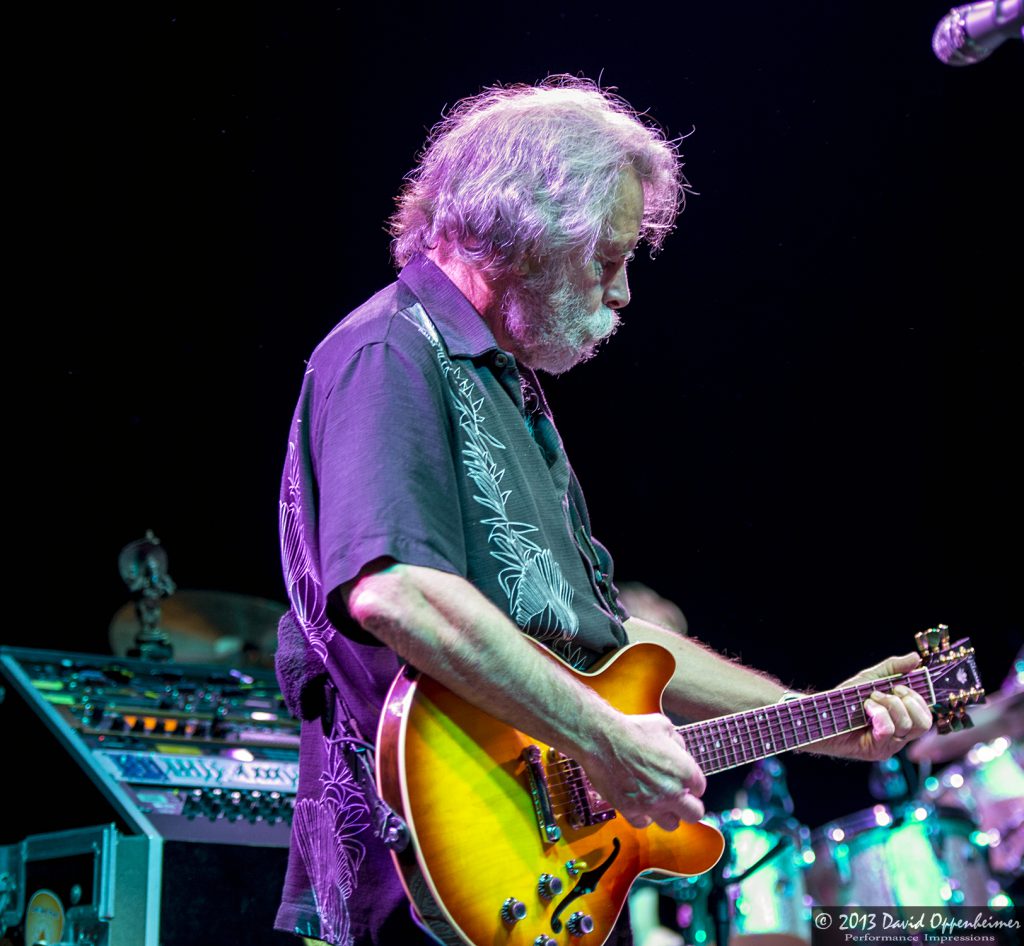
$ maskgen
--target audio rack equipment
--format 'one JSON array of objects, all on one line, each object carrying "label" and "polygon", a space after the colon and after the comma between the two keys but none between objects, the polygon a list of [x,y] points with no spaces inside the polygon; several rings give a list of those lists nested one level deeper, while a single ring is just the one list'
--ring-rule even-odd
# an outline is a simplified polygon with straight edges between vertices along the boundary
[{"label": "audio rack equipment", "polygon": [[[96,901],[79,909],[76,935],[85,946],[161,946],[240,941],[241,932],[248,943],[287,942],[270,930],[284,872],[292,812],[298,784],[299,723],[287,711],[272,671],[257,669],[157,662],[139,659],[0,646],[0,674],[7,691],[0,706],[5,758],[4,816],[0,836],[0,889],[6,876],[9,892],[0,892],[0,934],[25,922],[26,874],[46,889],[46,870],[58,871],[62,850],[92,852],[77,870],[97,875],[67,888],[92,891]],[[116,916],[96,919],[100,904],[116,905]]]}]

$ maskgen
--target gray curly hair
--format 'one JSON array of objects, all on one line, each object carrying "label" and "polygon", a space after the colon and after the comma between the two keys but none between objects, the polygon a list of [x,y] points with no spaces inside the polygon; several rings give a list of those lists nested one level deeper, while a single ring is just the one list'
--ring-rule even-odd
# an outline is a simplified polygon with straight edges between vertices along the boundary
[{"label": "gray curly hair", "polygon": [[537,86],[519,85],[491,88],[459,102],[433,129],[416,168],[407,177],[391,222],[392,252],[397,265],[404,265],[414,253],[430,251],[444,241],[460,259],[498,281],[528,269],[533,261],[541,264],[537,279],[549,283],[592,257],[612,214],[619,175],[630,167],[641,180],[645,197],[641,236],[657,251],[684,203],[687,187],[677,147],[619,96],[587,79],[555,75]]}]

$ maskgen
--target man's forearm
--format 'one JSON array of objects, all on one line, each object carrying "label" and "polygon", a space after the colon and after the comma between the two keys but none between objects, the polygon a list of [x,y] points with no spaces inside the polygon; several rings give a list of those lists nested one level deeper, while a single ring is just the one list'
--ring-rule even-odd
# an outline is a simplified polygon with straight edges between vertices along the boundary
[{"label": "man's forearm", "polygon": [[[661,644],[676,656],[676,672],[665,693],[663,702],[666,709],[695,720],[724,715],[778,702],[785,691],[781,684],[770,677],[726,659],[708,650],[700,643],[637,618],[625,622],[631,641],[646,640]],[[922,698],[905,686],[899,686],[893,694],[876,693],[863,704],[871,725],[862,729],[820,741],[806,750],[834,756],[872,760],[887,758],[930,727],[930,713]],[[907,673],[917,664],[916,655],[889,658],[839,685],[846,686]]]},{"label": "man's forearm", "polygon": [[653,820],[669,831],[681,820],[696,821],[705,813],[699,797],[707,783],[669,720],[660,713],[625,715],[607,702],[585,682],[546,656],[495,606],[463,578],[427,568],[389,563],[378,563],[344,590],[349,612],[359,624],[416,667],[469,702],[516,729],[569,754],[582,764],[596,790],[634,826],[643,827]]},{"label": "man's forearm", "polygon": [[697,641],[665,629],[639,618],[630,618],[625,624],[631,642],[643,640],[657,643],[669,650],[676,659],[676,672],[664,695],[665,708],[684,717],[695,720],[715,717],[777,702],[786,689],[772,678],[716,654]]},{"label": "man's forearm", "polygon": [[440,682],[467,701],[487,709],[490,714],[566,752],[595,752],[594,738],[608,714],[615,712],[600,696],[541,653],[503,613],[463,578],[431,569],[396,564],[376,571],[354,583],[348,594],[348,610],[362,626],[415,667]]}]

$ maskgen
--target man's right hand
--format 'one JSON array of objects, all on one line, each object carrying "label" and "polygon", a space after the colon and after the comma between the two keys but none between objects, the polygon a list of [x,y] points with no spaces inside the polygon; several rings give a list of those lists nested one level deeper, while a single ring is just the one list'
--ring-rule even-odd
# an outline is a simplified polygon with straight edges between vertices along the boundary
[{"label": "man's right hand", "polygon": [[654,822],[666,830],[674,830],[681,821],[696,822],[704,816],[704,806],[700,799],[706,788],[705,776],[685,746],[671,721],[664,714],[625,715],[615,712],[616,719],[608,721],[595,736],[597,749],[576,754],[595,790],[634,827],[643,828]]}]

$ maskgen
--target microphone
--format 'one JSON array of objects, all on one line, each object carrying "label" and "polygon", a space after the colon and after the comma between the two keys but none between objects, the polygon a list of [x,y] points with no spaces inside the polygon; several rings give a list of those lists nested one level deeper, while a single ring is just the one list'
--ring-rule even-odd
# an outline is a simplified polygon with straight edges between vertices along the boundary
[{"label": "microphone", "polygon": [[1024,0],[984,0],[953,8],[938,24],[932,37],[932,48],[938,58],[947,65],[962,66],[973,64],[986,58],[1007,39],[1017,36],[1024,38]]}]

